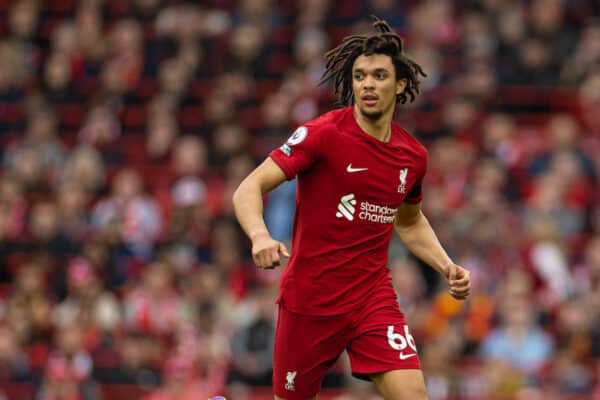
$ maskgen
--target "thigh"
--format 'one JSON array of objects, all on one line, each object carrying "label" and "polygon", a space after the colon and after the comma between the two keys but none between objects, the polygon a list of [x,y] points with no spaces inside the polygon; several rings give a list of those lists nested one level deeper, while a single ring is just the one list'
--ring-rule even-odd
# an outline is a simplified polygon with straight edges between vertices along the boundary
[{"label": "thigh", "polygon": [[427,400],[426,389],[422,371],[418,369],[405,369],[403,370],[393,370],[378,374],[371,375],[371,378],[375,385],[379,393],[383,396],[384,400]]},{"label": "thigh", "polygon": [[395,301],[379,305],[373,311],[366,313],[358,322],[348,348],[348,352],[351,363],[353,375],[362,379],[369,380],[371,375],[396,370],[415,369],[420,370],[421,366],[415,342],[403,315]]},{"label": "thigh", "polygon": [[344,317],[320,317],[300,315],[290,312],[280,305],[278,309],[278,315],[275,339],[273,370],[273,390],[279,398],[290,400],[303,400],[313,398],[319,391],[324,374],[340,355],[347,343],[350,333],[350,325]]}]

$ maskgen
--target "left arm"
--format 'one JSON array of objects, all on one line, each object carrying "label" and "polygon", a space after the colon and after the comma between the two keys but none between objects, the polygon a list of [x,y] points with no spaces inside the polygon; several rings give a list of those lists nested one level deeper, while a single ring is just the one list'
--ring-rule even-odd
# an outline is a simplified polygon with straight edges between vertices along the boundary
[{"label": "left arm", "polygon": [[402,203],[398,209],[394,226],[397,233],[410,252],[423,261],[438,271],[448,282],[450,289],[450,294],[457,299],[467,299],[470,289],[470,273],[459,265],[454,264],[442,246],[421,209],[421,203],[414,204]]}]

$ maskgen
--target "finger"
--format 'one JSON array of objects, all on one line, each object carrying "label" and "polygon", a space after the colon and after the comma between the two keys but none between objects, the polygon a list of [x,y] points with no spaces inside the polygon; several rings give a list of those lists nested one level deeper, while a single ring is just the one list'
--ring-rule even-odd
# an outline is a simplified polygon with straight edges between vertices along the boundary
[{"label": "finger", "polygon": [[252,255],[253,261],[256,267],[260,268],[260,259],[258,254],[254,254]]},{"label": "finger", "polygon": [[269,265],[268,258],[268,254],[263,250],[264,251],[260,251],[257,255],[257,267],[262,268],[267,268]]},{"label": "finger", "polygon": [[470,282],[470,278],[467,276],[463,276],[465,277],[457,277],[454,281],[455,284],[459,284],[462,285],[466,284]]},{"label": "finger", "polygon": [[271,264],[269,265],[276,266],[280,265],[281,259],[279,252],[279,245],[277,245],[270,249],[270,258]]},{"label": "finger", "polygon": [[281,260],[279,256],[273,256],[272,259],[271,264],[270,264],[273,268],[280,265],[281,264]]},{"label": "finger", "polygon": [[461,282],[457,281],[455,282],[450,284],[450,288],[454,290],[464,290],[470,288],[470,282],[466,281],[467,282]]},{"label": "finger", "polygon": [[464,290],[464,291],[457,292],[459,291],[453,291],[449,293],[454,297],[467,297],[471,292],[468,290]]},{"label": "finger", "polygon": [[290,255],[286,247],[283,243],[279,243],[279,250],[284,256],[289,258],[290,256]]},{"label": "finger", "polygon": [[450,292],[453,293],[460,295],[467,294],[471,292],[471,288],[470,288],[466,287],[468,288],[455,289],[451,289]]},{"label": "finger", "polygon": [[463,291],[450,290],[450,294],[454,297],[465,297],[469,295],[470,294],[470,290],[461,290]]},{"label": "finger", "polygon": [[264,257],[264,269],[272,269],[275,267],[274,264],[273,259],[271,254],[267,252]]},{"label": "finger", "polygon": [[264,261],[265,268],[272,268],[274,267],[273,250],[271,249],[267,249],[269,250],[265,250],[265,254]]},{"label": "finger", "polygon": [[451,286],[450,289],[451,292],[458,293],[462,293],[470,291],[470,286],[459,286],[461,287],[455,286]]},{"label": "finger", "polygon": [[449,285],[449,288],[452,290],[459,291],[466,290],[470,289],[471,285],[467,282],[468,283],[460,284],[454,283]]}]

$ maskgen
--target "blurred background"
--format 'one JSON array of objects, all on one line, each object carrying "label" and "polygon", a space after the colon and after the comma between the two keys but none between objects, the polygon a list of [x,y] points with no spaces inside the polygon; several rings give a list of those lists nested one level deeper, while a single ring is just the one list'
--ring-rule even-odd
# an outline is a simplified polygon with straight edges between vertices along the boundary
[{"label": "blurred background", "polygon": [[[431,399],[600,399],[600,63],[600,3],[594,0],[343,0],[129,0],[0,0],[0,399],[81,400],[111,399],[188,400],[223,394],[231,400],[270,399],[270,379],[277,284],[283,268],[260,272],[252,266],[248,242],[233,219],[230,197],[237,185],[272,149],[279,146],[298,125],[332,108],[331,87],[316,85],[324,67],[322,54],[347,35],[368,31],[371,12],[386,20],[406,38],[406,50],[429,74],[415,103],[400,107],[396,120],[427,145],[431,157],[424,189],[426,213],[453,259],[472,271],[472,298],[463,304],[453,301],[435,272],[414,260],[394,238],[389,263],[400,302],[419,347]],[[289,181],[267,197],[266,218],[274,238],[289,242],[294,209],[295,183]],[[343,356],[326,377],[322,399],[353,400],[378,399],[370,387],[350,377],[347,358]]]}]

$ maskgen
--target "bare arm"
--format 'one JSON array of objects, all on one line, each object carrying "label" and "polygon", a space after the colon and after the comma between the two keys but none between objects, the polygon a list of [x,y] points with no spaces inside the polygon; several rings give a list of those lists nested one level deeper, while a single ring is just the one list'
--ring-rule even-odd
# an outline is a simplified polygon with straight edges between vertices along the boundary
[{"label": "bare arm", "polygon": [[450,292],[452,296],[458,299],[463,299],[468,296],[470,289],[470,275],[468,271],[458,265],[454,264],[442,246],[425,216],[422,212],[420,203],[414,205],[403,203],[397,210],[395,225],[395,229],[400,238],[410,251],[414,255],[435,269],[447,279],[450,286]]},{"label": "bare arm", "polygon": [[284,244],[272,239],[266,227],[263,216],[263,195],[274,189],[286,180],[286,176],[281,169],[270,157],[263,161],[255,170],[244,179],[234,193],[232,200],[236,217],[242,228],[252,242],[252,252],[254,260],[258,268],[272,268],[280,264],[280,258],[279,253],[289,256]]}]

